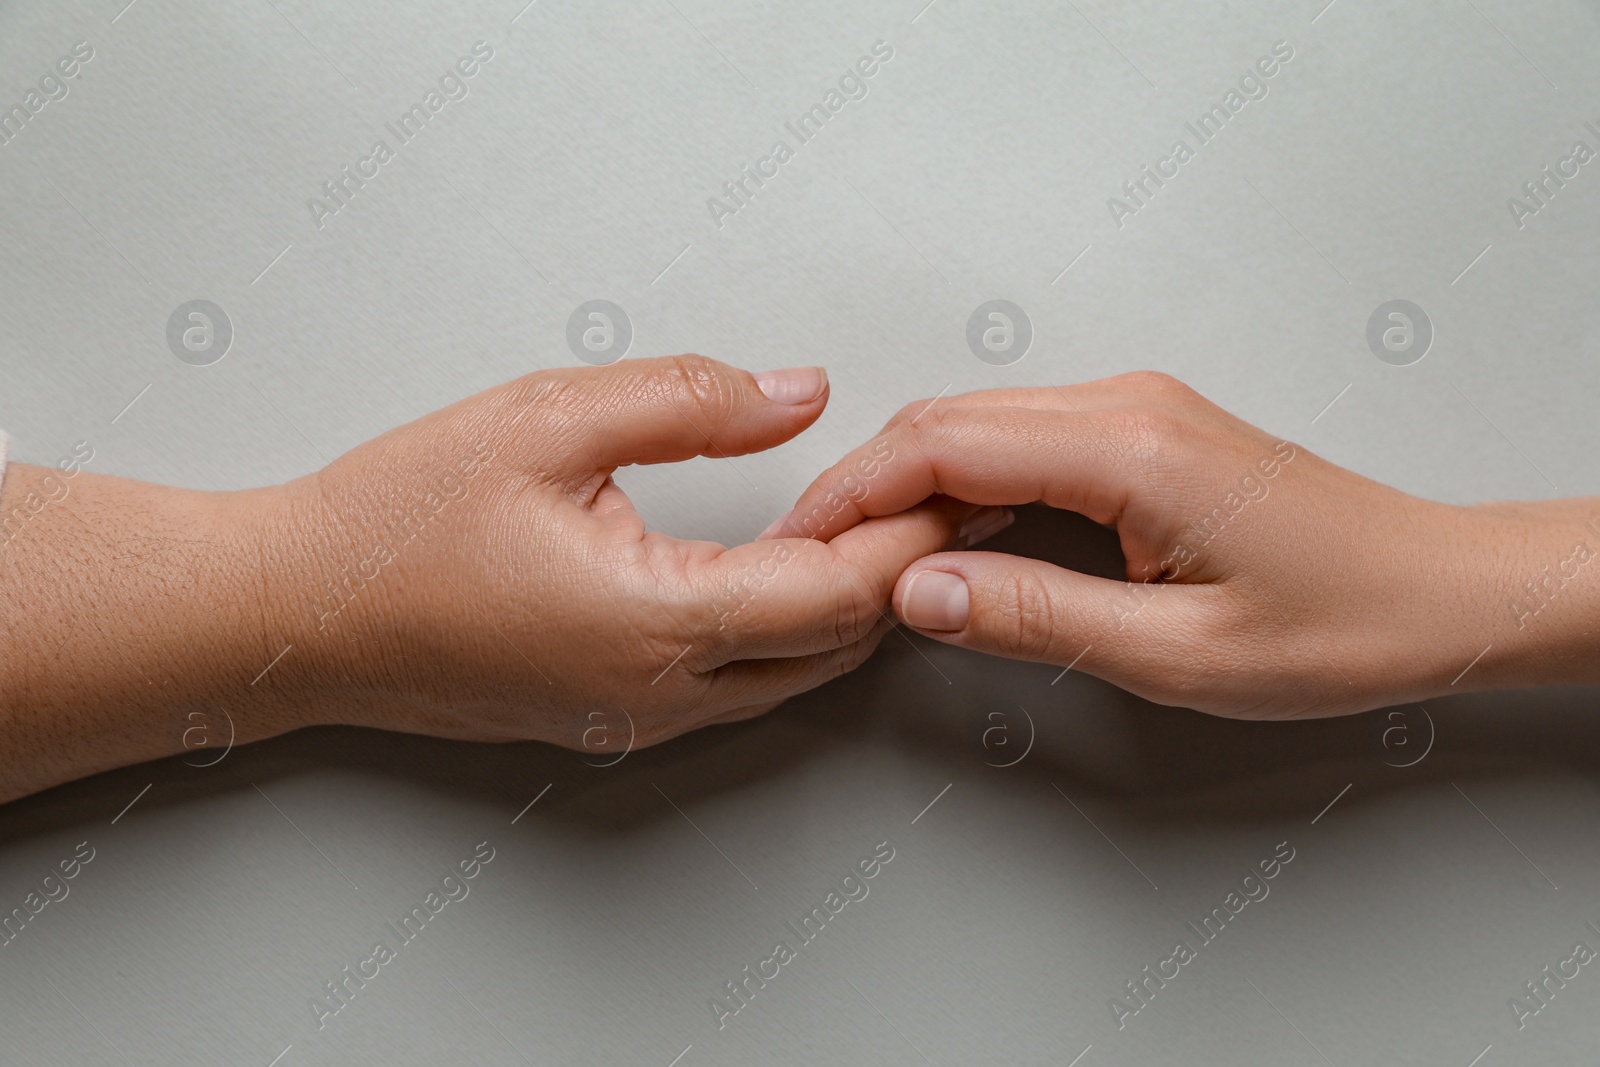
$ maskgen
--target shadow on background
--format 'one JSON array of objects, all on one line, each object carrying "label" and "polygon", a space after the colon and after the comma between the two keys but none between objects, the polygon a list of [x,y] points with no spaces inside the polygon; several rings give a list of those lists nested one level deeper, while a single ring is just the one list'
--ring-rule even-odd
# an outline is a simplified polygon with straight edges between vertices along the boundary
[{"label": "shadow on background", "polygon": [[[1329,782],[1360,781],[1359,803],[1379,802],[1392,791],[1456,780],[1514,777],[1564,765],[1588,780],[1600,776],[1600,733],[1595,686],[1475,694],[1341,718],[1287,722],[1242,722],[1152,704],[1077,671],[1061,676],[1059,667],[1007,661],[948,647],[897,629],[862,670],[789,702],[762,720],[706,729],[601,767],[613,757],[528,743],[498,745],[463,743],[356,728],[317,728],[237,749],[212,769],[187,766],[215,757],[201,752],[116,771],[13,803],[0,812],[0,831],[7,840],[110,820],[148,781],[158,785],[141,803],[148,807],[179,806],[316,772],[367,775],[457,798],[471,796],[514,813],[548,782],[557,796],[541,813],[548,828],[591,837],[676,815],[650,786],[657,782],[682,805],[800,770],[825,754],[851,748],[889,751],[940,766],[965,781],[1068,794],[1118,808],[1120,821],[1156,833],[1277,818],[1297,809],[1313,816],[1331,797]],[[1116,534],[1081,517],[1040,508],[1022,509],[1017,524],[982,547],[1027,555],[1107,577],[1123,576]]]}]

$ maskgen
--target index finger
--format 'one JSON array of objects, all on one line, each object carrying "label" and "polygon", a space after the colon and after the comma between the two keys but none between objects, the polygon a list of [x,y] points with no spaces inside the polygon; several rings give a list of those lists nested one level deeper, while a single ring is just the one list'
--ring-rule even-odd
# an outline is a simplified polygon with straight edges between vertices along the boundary
[{"label": "index finger", "polygon": [[1036,502],[1081,513],[1101,523],[1112,522],[1126,510],[1135,492],[1150,483],[1150,421],[1161,416],[1149,411],[1066,412],[1009,407],[944,407],[913,421],[895,425],[845,457],[814,480],[787,514],[764,537],[806,537],[827,541],[868,518],[895,514],[937,493],[977,505],[1017,505]]},{"label": "index finger", "polygon": [[877,623],[888,618],[889,598],[901,573],[918,558],[959,544],[962,528],[982,509],[946,499],[936,499],[902,512],[863,523],[828,544],[798,538],[743,545],[728,550],[694,577],[712,617],[706,631],[714,634],[713,666],[736,660],[805,656],[852,645],[866,637]]}]

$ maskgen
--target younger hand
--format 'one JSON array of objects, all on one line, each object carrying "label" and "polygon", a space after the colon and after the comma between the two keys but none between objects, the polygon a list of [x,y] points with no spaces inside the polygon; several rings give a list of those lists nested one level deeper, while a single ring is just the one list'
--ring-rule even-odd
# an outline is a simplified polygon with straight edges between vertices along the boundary
[{"label": "younger hand", "polygon": [[[1156,702],[1252,718],[1339,715],[1476,687],[1595,679],[1599,575],[1578,572],[1600,542],[1600,525],[1585,527],[1583,517],[1600,511],[1579,501],[1458,508],[1422,500],[1349,472],[1238,420],[1171,377],[1147,371],[1070,387],[991,391],[909,404],[873,439],[819,477],[772,534],[828,541],[939,494],[986,506],[1044,502],[1116,527],[1126,561],[1126,582],[1105,580],[1029,559],[988,552],[938,553],[920,560],[899,577],[892,602],[905,624],[940,641],[1020,659],[1075,666]],[[1535,599],[1521,584],[1561,566],[1578,576]]]}]

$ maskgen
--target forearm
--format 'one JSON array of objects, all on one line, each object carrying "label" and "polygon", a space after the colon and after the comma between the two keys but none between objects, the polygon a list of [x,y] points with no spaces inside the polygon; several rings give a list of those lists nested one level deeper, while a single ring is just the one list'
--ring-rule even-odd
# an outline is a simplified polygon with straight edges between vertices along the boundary
[{"label": "forearm", "polygon": [[308,703],[296,699],[293,671],[269,684],[252,684],[284,646],[274,643],[279,561],[273,525],[282,521],[273,490],[207,494],[81,472],[69,477],[53,469],[14,464],[6,474],[0,510],[0,802],[79,776],[181,751],[186,730],[204,722],[211,744],[221,745],[235,729],[238,743],[272,736],[307,722]]},{"label": "forearm", "polygon": [[1484,628],[1482,658],[1454,688],[1493,688],[1545,684],[1600,684],[1600,497],[1544,501],[1486,504],[1468,510],[1491,519],[1501,533],[1501,549],[1483,584]]}]

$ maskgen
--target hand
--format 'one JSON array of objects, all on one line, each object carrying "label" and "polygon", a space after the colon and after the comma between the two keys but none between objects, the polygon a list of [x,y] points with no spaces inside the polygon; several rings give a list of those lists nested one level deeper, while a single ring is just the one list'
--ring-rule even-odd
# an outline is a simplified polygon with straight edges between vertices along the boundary
[{"label": "hand", "polygon": [[827,404],[826,376],[816,367],[756,376],[698,356],[684,356],[535,374],[463,401],[362,445],[290,491],[291,541],[300,545],[279,615],[285,641],[304,657],[274,669],[280,684],[302,688],[345,722],[476,740],[536,739],[607,753],[653,743],[706,724],[751,717],[860,665],[892,625],[886,603],[896,577],[913,559],[955,544],[959,526],[980,509],[941,499],[861,524],[830,542],[754,543],[733,548],[650,533],[611,473],[620,465],[750,453],[775,446],[810,426]]},{"label": "hand", "polygon": [[916,558],[960,543],[963,522],[992,522],[993,512],[941,498],[862,524],[827,543],[794,541],[726,547],[650,533],[611,476],[617,466],[741,454],[776,446],[811,425],[827,402],[826,375],[814,368],[753,375],[695,355],[534,374],[467,399],[360,446],[312,476],[270,488],[210,494],[97,475],[65,462],[60,470],[15,463],[5,476],[0,514],[0,802],[91,772],[178,752],[198,736],[253,741],[307,725],[345,723],[479,740],[538,739],[608,757],[703,725],[754,716],[861,663],[891,626],[886,604],[897,575]]},{"label": "hand", "polygon": [[1489,686],[1598,680],[1594,620],[1600,616],[1600,565],[1582,572],[1600,541],[1600,508],[1594,500],[1456,507],[1421,500],[1351,473],[1239,421],[1169,376],[1139,372],[1071,387],[993,391],[909,404],[875,438],[819,477],[770,536],[809,536],[825,542],[938,494],[989,506],[1042,502],[1117,527],[1128,582],[1112,581],[1013,556],[981,551],[930,555],[906,570],[893,591],[894,608],[906,625],[943,642],[1020,659],[1076,666],[1155,702],[1250,718],[1332,715]]}]

